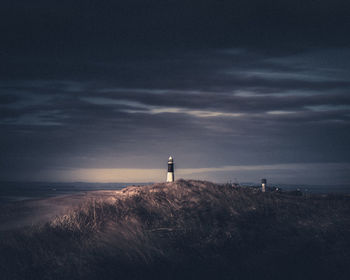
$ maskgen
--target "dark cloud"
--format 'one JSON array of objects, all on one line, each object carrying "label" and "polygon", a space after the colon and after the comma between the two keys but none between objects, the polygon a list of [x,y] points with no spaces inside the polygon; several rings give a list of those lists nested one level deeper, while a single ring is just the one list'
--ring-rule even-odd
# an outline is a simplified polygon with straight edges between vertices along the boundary
[{"label": "dark cloud", "polygon": [[314,1],[299,1],[275,0],[262,2],[257,0],[246,1],[212,0],[172,1],[102,1],[38,1],[30,4],[18,1],[2,1],[1,24],[8,43],[15,51],[24,47],[33,52],[45,51],[59,56],[72,50],[81,55],[92,55],[94,48],[109,50],[114,48],[133,49],[147,48],[152,49],[157,49],[161,47],[174,48],[202,47],[244,46],[248,45],[252,48],[258,48],[262,46],[269,49],[290,49],[292,44],[294,48],[301,48],[310,44],[315,45],[339,46],[344,43],[344,38],[349,26],[348,14],[349,6],[348,1],[342,0],[329,2],[324,0]]},{"label": "dark cloud", "polygon": [[18,101],[18,98],[16,96],[8,94],[3,94],[5,95],[0,95],[0,105],[6,105],[16,103],[14,102]]},{"label": "dark cloud", "polygon": [[1,179],[26,179],[30,173],[38,173],[44,169],[116,167],[158,168],[169,153],[174,153],[184,168],[242,165],[305,163],[349,163],[350,88],[349,37],[345,35],[350,27],[348,1],[213,1],[139,1],[36,1],[32,3],[17,1],[3,1],[0,16],[1,36],[0,57],[0,79]]}]

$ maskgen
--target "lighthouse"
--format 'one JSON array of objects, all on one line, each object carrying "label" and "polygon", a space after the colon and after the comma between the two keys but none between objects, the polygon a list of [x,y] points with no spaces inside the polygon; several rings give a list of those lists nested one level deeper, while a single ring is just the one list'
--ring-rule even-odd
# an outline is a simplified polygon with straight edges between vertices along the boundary
[{"label": "lighthouse", "polygon": [[167,182],[174,182],[174,162],[172,156],[170,156],[168,160],[168,167],[167,178]]},{"label": "lighthouse", "polygon": [[265,178],[261,180],[261,188],[262,192],[265,192],[266,191],[267,181]]}]

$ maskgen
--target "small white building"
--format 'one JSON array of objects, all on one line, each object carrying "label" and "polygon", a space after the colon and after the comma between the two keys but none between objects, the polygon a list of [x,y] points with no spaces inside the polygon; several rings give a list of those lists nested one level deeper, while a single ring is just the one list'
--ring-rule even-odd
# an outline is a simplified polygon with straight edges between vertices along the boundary
[{"label": "small white building", "polygon": [[261,188],[262,192],[266,192],[267,182],[267,181],[265,178],[261,180]]}]

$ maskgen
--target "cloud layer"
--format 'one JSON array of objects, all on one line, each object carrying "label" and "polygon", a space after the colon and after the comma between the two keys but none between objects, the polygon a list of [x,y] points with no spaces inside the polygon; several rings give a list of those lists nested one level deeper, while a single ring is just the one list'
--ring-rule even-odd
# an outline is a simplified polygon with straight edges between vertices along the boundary
[{"label": "cloud layer", "polygon": [[[147,7],[138,0],[122,4],[112,1],[108,7],[93,1],[72,4],[64,1],[58,6],[44,2],[29,6],[14,1],[3,6],[2,26],[7,26],[1,51],[0,84],[1,172],[0,180],[28,179],[65,180],[73,176],[58,170],[105,169],[161,169],[169,154],[174,154],[180,169],[191,170],[209,168],[202,178],[219,180],[223,166],[258,166],[275,165],[306,166],[304,177],[308,182],[307,164],[337,164],[327,174],[328,182],[334,176],[339,176],[337,183],[348,183],[346,172],[350,157],[348,145],[350,138],[350,63],[349,38],[342,33],[350,24],[344,12],[348,2],[336,1],[331,4],[321,1],[311,2],[270,1],[262,7],[259,1],[166,1],[167,5],[152,0]],[[241,169],[224,170],[226,179],[232,170],[232,177],[247,177]],[[264,172],[252,170],[249,176],[256,177]],[[283,180],[276,172],[266,171],[266,178],[270,174]],[[325,179],[313,176],[314,183],[322,183]],[[293,179],[283,173],[288,182]],[[13,12],[22,16],[12,17]],[[144,181],[151,180],[145,174]]]}]

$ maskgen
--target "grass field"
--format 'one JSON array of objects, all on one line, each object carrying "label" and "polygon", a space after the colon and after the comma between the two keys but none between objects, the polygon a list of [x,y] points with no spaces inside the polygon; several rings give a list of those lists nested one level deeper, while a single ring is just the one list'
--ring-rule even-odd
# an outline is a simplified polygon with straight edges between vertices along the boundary
[{"label": "grass field", "polygon": [[317,195],[299,196],[283,193],[264,193],[252,188],[234,188],[229,185],[219,185],[209,182],[180,180],[173,183],[156,184],[140,187],[134,186],[116,192],[107,199],[90,199],[64,215],[58,217],[47,223],[15,231],[0,232],[0,279],[208,279],[350,279],[350,197],[345,195]]}]

